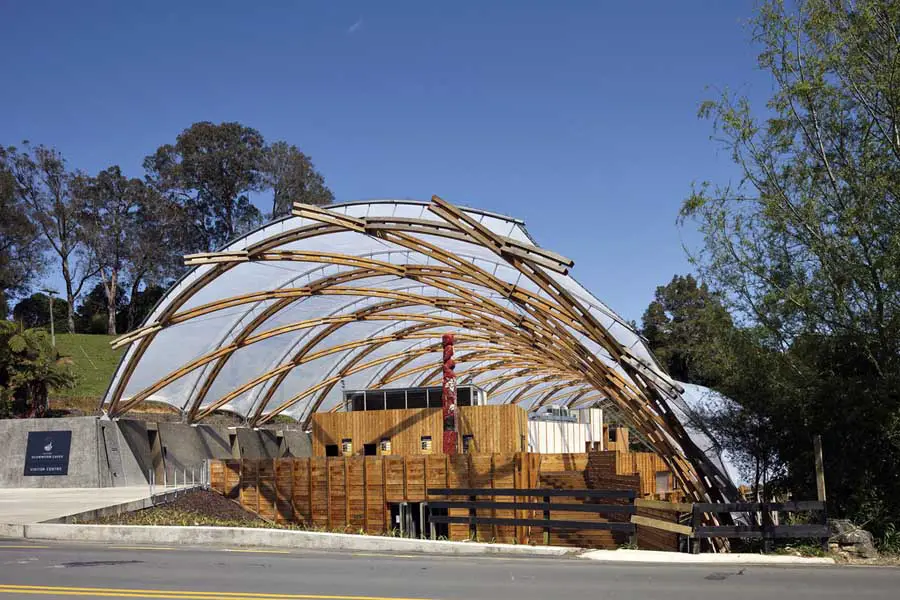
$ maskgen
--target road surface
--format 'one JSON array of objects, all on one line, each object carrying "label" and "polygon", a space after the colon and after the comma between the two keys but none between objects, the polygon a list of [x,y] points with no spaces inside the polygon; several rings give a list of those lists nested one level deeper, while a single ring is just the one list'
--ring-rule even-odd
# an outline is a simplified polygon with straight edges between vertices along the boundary
[{"label": "road surface", "polygon": [[0,598],[58,599],[157,598],[184,600],[346,600],[363,598],[385,600],[418,598],[484,600],[558,600],[576,598],[628,600],[647,599],[686,600],[825,599],[895,599],[900,598],[900,569],[855,567],[772,567],[620,565],[571,558],[545,559],[490,557],[462,557],[236,549],[140,547],[121,545],[49,543],[0,539]]}]

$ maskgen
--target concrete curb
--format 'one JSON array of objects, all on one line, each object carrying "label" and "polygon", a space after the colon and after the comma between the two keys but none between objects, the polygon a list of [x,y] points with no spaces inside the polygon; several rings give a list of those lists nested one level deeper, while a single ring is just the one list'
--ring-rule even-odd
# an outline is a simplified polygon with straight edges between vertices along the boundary
[{"label": "concrete curb", "polygon": [[292,549],[343,550],[377,552],[407,552],[452,555],[471,555],[498,554],[543,557],[573,556],[581,550],[576,548],[424,540],[371,536],[253,528],[94,525],[80,525],[41,523],[21,526],[0,526],[0,535],[30,539],[82,542],[111,542],[119,544],[156,545],[216,546],[220,547],[241,546]]},{"label": "concrete curb", "polygon": [[16,524],[4,524],[0,523],[0,538],[4,537],[9,538],[24,538],[25,536],[24,525]]},{"label": "concrete curb", "polygon": [[835,561],[831,558],[823,557],[803,557],[784,555],[768,555],[744,553],[702,554],[694,554],[639,550],[621,550],[598,550],[585,552],[580,555],[581,558],[605,562],[684,564],[697,564],[710,565],[725,564],[748,565],[834,565]]}]

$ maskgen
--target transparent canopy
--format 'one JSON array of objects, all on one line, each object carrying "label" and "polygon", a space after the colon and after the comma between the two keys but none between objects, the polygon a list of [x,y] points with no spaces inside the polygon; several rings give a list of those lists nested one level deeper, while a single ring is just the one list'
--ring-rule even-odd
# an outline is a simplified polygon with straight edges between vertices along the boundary
[{"label": "transparent canopy", "polygon": [[116,341],[127,348],[103,401],[110,416],[120,416],[147,400],[167,403],[183,411],[187,421],[199,421],[216,410],[234,411],[255,427],[282,413],[305,423],[313,412],[333,410],[341,406],[342,389],[439,385],[442,333],[454,333],[458,378],[487,389],[489,403],[514,402],[531,411],[548,404],[576,407],[600,404],[614,409],[662,454],[681,457],[695,468],[685,477],[712,485],[728,485],[713,439],[697,425],[681,395],[683,388],[666,374],[630,325],[567,274],[572,261],[536,246],[521,221],[476,210],[460,209],[436,197],[431,203],[395,200],[348,203],[321,208],[295,205],[294,215],[268,224],[228,244],[218,252],[186,257],[192,269],[170,288],[140,328]]}]

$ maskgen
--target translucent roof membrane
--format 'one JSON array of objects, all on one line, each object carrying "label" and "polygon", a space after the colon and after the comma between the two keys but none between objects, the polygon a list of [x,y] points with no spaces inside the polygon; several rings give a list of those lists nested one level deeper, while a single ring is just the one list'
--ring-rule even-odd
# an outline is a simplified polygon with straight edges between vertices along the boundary
[{"label": "translucent roof membrane", "polygon": [[638,334],[618,315],[567,274],[568,260],[538,247],[520,221],[475,210],[457,208],[437,198],[430,203],[395,200],[347,203],[325,209],[295,205],[294,216],[271,223],[228,244],[218,252],[187,257],[193,268],[167,292],[140,329],[120,340],[128,347],[103,402],[112,416],[123,414],[145,400],[163,401],[185,412],[189,420],[200,420],[217,409],[233,410],[254,426],[282,414],[306,420],[312,412],[332,410],[341,404],[341,388],[398,387],[439,383],[441,334],[455,334],[459,379],[487,388],[490,403],[516,402],[528,409],[554,403],[576,406],[601,400],[618,405],[619,412],[640,427],[652,427],[634,413],[634,400],[652,390],[656,401],[685,424],[688,435],[667,429],[662,419],[657,419],[658,435],[644,431],[674,454],[689,454],[692,445],[714,453],[713,441],[695,422],[677,384],[660,368]]}]

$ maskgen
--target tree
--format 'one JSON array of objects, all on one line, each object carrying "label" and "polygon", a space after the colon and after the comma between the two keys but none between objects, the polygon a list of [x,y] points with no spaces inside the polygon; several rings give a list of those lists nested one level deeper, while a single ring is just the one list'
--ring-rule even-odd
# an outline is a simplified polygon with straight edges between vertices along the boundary
[{"label": "tree", "polygon": [[127,266],[127,277],[129,285],[129,300],[127,316],[124,325],[127,331],[132,330],[145,316],[142,298],[148,293],[152,297],[159,285],[171,283],[184,270],[183,255],[192,249],[191,227],[185,212],[179,205],[148,186],[134,216],[134,225],[139,234],[130,241],[130,260]]},{"label": "tree", "polygon": [[132,330],[148,316],[156,304],[165,293],[167,286],[151,284],[139,291],[132,292],[129,299],[126,318],[126,331]]},{"label": "tree", "polygon": [[[42,328],[48,328],[50,320],[50,298],[46,293],[37,292],[19,301],[13,309],[13,320],[25,329]],[[65,300],[58,298],[53,301],[53,315],[54,325],[57,330],[63,330],[66,322],[66,316],[68,312]]]},{"label": "tree", "polygon": [[8,161],[11,157],[4,148],[0,146],[0,319],[6,318],[8,311],[8,302],[12,297],[25,291],[29,285],[40,273],[44,267],[43,250],[40,237],[36,226],[29,218],[25,207],[19,202],[15,177],[8,166]]},{"label": "tree", "polygon": [[[78,332],[93,334],[103,334],[108,332],[108,306],[107,291],[103,282],[98,282],[84,297],[78,308],[77,314]],[[116,289],[115,300],[115,309],[117,314],[126,307],[126,296],[123,288],[120,284]]]},{"label": "tree", "polygon": [[118,166],[112,166],[92,178],[80,173],[74,178],[71,185],[77,204],[83,242],[96,268],[107,299],[107,334],[116,335],[116,316],[117,312],[116,293],[131,261],[131,249],[143,232],[137,229],[135,216],[146,195],[146,187],[141,180],[125,178]]},{"label": "tree", "polygon": [[179,134],[174,145],[165,145],[143,160],[148,179],[154,187],[183,206],[194,227],[197,237],[194,248],[209,251],[217,249],[236,236],[246,232],[261,221],[262,214],[250,201],[250,194],[261,190],[262,182],[260,170],[263,159],[264,140],[261,134],[253,129],[234,122],[215,124],[208,122],[198,122]]},{"label": "tree", "polygon": [[[781,2],[765,1],[753,22],[761,67],[770,73],[775,87],[765,120],[755,116],[748,99],[727,94],[701,105],[700,116],[713,119],[715,134],[744,174],[738,186],[701,184],[683,204],[681,218],[695,220],[704,238],[704,248],[693,258],[704,280],[720,291],[740,323],[759,329],[759,346],[774,357],[768,373],[757,373],[757,383],[779,397],[759,409],[781,435],[775,442],[777,458],[786,468],[785,484],[799,495],[812,493],[812,435],[823,434],[826,478],[831,482],[830,502],[842,513],[877,526],[900,519],[900,486],[895,475],[900,466],[900,321],[900,87],[896,84],[900,62],[900,4],[883,0],[807,0],[790,13]],[[735,400],[749,403],[749,393]]]},{"label": "tree", "polygon": [[38,145],[32,148],[26,141],[24,152],[11,147],[6,149],[7,163],[16,183],[16,200],[26,207],[30,218],[54,252],[59,262],[66,290],[67,308],[67,328],[70,333],[75,331],[74,306],[85,283],[97,274],[97,270],[85,251],[77,206],[71,195],[70,184],[72,178],[60,153],[55,150]]},{"label": "tree", "polygon": [[295,146],[280,141],[266,147],[262,167],[265,184],[273,190],[272,216],[275,218],[290,214],[293,202],[299,202],[321,206],[331,204],[335,197],[325,184],[324,178],[314,167],[310,159]]},{"label": "tree", "polygon": [[699,284],[690,274],[685,276],[675,276],[668,285],[656,287],[655,297],[643,315],[641,331],[650,348],[672,377],[680,381],[708,385],[712,376],[709,369],[716,353],[712,342],[727,329],[732,327],[731,317],[716,296],[710,292],[706,284]]},{"label": "tree", "polygon": [[17,417],[38,417],[46,415],[50,388],[60,389],[73,386],[75,379],[70,370],[69,361],[61,357],[51,343],[50,337],[46,331],[35,329],[23,329],[10,321],[0,321],[0,418]]}]

